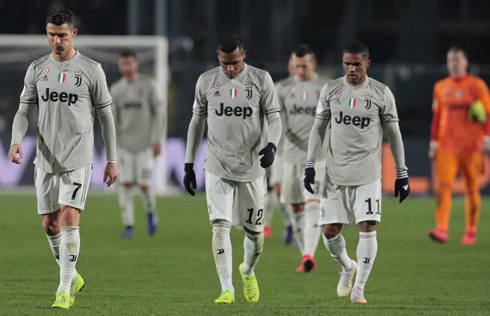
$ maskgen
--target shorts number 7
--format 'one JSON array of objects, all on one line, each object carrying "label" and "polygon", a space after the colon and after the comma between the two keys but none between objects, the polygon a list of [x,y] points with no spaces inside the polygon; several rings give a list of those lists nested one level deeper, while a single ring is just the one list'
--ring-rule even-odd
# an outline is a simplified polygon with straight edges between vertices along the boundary
[{"label": "shorts number 7", "polygon": [[76,196],[77,193],[80,188],[81,188],[82,184],[80,183],[74,182],[73,185],[76,186],[76,187],[72,195],[72,200],[75,200]]}]

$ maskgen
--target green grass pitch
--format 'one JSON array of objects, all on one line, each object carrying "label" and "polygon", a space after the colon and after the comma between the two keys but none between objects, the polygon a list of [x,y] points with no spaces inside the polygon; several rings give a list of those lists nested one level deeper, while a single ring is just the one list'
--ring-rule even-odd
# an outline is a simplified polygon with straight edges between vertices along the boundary
[{"label": "green grass pitch", "polygon": [[[77,297],[75,306],[67,311],[55,311],[50,308],[57,288],[59,270],[53,258],[36,212],[34,195],[16,195],[0,194],[0,315],[52,315],[56,314],[91,315],[376,315],[490,315],[490,199],[484,199],[477,244],[473,246],[461,246],[461,240],[464,230],[464,200],[455,197],[450,230],[450,243],[443,245],[428,240],[425,232],[434,224],[433,211],[436,202],[431,198],[410,198],[400,206],[395,199],[385,197],[383,204],[383,217],[378,229],[378,253],[373,270],[365,291],[368,306],[353,306],[348,299],[335,297],[339,268],[320,241],[316,256],[318,269],[308,275],[294,272],[300,261],[298,249],[283,245],[281,239],[282,221],[278,211],[274,216],[273,226],[274,238],[266,241],[264,251],[256,270],[261,292],[260,302],[252,305],[245,301],[241,281],[237,269],[243,257],[243,232],[232,231],[233,255],[233,280],[236,290],[236,304],[232,306],[215,306],[214,299],[220,294],[220,285],[215,270],[211,247],[211,233],[204,196],[163,197],[158,199],[160,226],[156,236],[150,237],[146,234],[145,217],[140,200],[136,200],[136,234],[133,240],[119,240],[118,235],[122,230],[116,196],[90,194],[81,221],[81,250],[77,268],[86,281],[86,287]],[[349,255],[354,258],[359,234],[354,227],[344,231]]]}]

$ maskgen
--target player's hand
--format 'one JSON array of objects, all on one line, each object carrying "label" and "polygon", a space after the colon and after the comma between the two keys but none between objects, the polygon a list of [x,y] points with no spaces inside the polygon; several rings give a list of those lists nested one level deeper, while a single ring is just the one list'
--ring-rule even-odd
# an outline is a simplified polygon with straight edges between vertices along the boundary
[{"label": "player's hand", "polygon": [[195,191],[194,191],[197,187],[196,182],[196,178],[195,173],[193,169],[193,163],[185,163],[185,167],[184,168],[185,174],[183,180],[184,185],[188,193],[192,195],[193,196],[195,196]]},{"label": "player's hand", "polygon": [[21,164],[21,159],[23,159],[23,152],[20,144],[15,144],[11,146],[11,147],[8,154],[10,161],[16,164]]},{"label": "player's hand", "polygon": [[275,145],[273,143],[269,142],[266,147],[260,150],[259,155],[263,155],[260,160],[260,163],[261,167],[266,168],[271,166],[274,161],[275,155],[277,149]]},{"label": "player's hand", "polygon": [[314,190],[312,189],[311,185],[315,183],[315,175],[316,175],[313,162],[307,162],[305,167],[304,174],[304,185],[307,191],[311,193],[312,194],[314,194]]},{"label": "player's hand", "polygon": [[118,166],[116,162],[108,162],[106,165],[104,172],[104,176],[103,181],[106,185],[108,187],[115,183],[119,175],[119,173]]},{"label": "player's hand", "polygon": [[408,175],[407,171],[401,171],[397,172],[397,178],[394,185],[395,189],[394,196],[398,197],[400,194],[399,203],[402,203],[409,195],[411,191],[408,179]]},{"label": "player's hand", "polygon": [[438,144],[437,141],[431,141],[429,146],[429,150],[428,155],[429,159],[434,160],[436,155],[436,152]]},{"label": "player's hand", "polygon": [[153,145],[153,156],[156,157],[160,155],[161,153],[161,144],[159,143],[157,143]]},{"label": "player's hand", "polygon": [[281,190],[281,183],[277,182],[279,183],[275,183],[273,186],[273,189],[277,196],[280,196]]},{"label": "player's hand", "polygon": [[481,149],[483,153],[490,154],[490,136],[484,136],[482,147]]}]

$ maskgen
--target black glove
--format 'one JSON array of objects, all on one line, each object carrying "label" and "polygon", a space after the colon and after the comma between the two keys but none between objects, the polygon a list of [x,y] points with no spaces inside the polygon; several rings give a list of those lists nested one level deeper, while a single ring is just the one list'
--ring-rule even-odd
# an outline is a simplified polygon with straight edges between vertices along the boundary
[{"label": "black glove", "polygon": [[263,155],[260,160],[260,163],[261,167],[266,168],[272,165],[273,161],[274,161],[275,155],[277,149],[275,145],[273,143],[269,142],[266,147],[260,150],[259,155]]},{"label": "black glove", "polygon": [[197,186],[196,183],[196,178],[195,173],[193,169],[193,163],[185,163],[185,167],[184,168],[185,174],[183,180],[184,185],[188,193],[192,195],[193,196],[195,196],[195,190]]},{"label": "black glove", "polygon": [[399,203],[402,203],[409,195],[411,191],[410,188],[408,179],[408,175],[407,171],[400,171],[402,172],[397,172],[397,178],[395,182],[394,188],[395,188],[394,196],[398,198],[398,194],[400,194]]},{"label": "black glove", "polygon": [[306,189],[306,190],[313,194],[315,193],[310,185],[315,183],[315,178],[316,172],[315,174],[314,164],[312,163],[307,162],[304,173],[304,185]]}]

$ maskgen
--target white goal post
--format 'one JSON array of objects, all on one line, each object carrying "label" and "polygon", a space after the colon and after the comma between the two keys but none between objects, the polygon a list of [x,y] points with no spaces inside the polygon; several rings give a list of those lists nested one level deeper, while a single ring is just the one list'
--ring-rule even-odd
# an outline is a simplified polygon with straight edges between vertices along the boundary
[{"label": "white goal post", "polygon": [[[168,39],[163,36],[111,36],[77,35],[74,41],[74,47],[89,57],[101,63],[108,76],[106,67],[112,68],[112,79],[117,71],[117,64],[119,53],[125,50],[131,50],[136,51],[141,70],[154,78],[157,84],[159,96],[165,105],[165,118],[164,131],[162,137],[162,152],[156,163],[154,184],[157,193],[164,194],[168,193],[166,162],[167,155],[166,151],[167,131],[167,95],[169,71],[168,58]],[[46,35],[0,35],[0,55],[7,58],[0,58],[0,68],[2,63],[27,63],[50,52]],[[27,67],[18,70],[25,74]],[[5,90],[0,93],[7,93]]]}]

